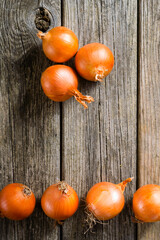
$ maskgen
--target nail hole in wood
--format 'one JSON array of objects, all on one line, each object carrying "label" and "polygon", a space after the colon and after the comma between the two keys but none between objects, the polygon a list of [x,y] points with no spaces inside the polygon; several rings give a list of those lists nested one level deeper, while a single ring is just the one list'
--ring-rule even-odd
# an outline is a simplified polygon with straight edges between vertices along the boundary
[{"label": "nail hole in wood", "polygon": [[51,17],[52,19],[50,12],[46,9],[42,7],[38,8],[36,12],[35,23],[37,29],[43,32],[46,32],[49,28],[51,24]]}]

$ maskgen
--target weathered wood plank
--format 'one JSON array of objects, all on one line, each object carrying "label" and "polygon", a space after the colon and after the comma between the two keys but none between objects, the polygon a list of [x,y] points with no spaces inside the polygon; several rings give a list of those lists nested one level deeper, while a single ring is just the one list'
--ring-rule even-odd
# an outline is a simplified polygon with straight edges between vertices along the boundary
[{"label": "weathered wood plank", "polygon": [[[139,43],[139,88],[139,102],[138,107],[139,115],[138,119],[139,123],[138,132],[139,143],[138,152],[138,179],[139,187],[146,184],[152,183],[156,184],[160,184],[160,86],[159,63],[159,45],[160,37],[159,33],[160,25],[160,18],[159,14],[160,6],[160,1],[156,0],[151,0],[147,1],[139,1],[139,16],[140,20],[139,27],[140,36]],[[160,223],[147,224],[138,224],[138,239],[145,240],[155,239],[156,240],[160,239]]]},{"label": "weathered wood plank", "polygon": [[115,57],[115,65],[112,72],[103,83],[92,83],[79,78],[79,89],[84,94],[90,95],[95,98],[95,102],[89,105],[89,109],[85,110],[72,98],[63,104],[62,115],[63,119],[62,126],[63,150],[62,175],[65,180],[75,188],[80,198],[85,198],[88,191],[92,185],[100,181],[109,181],[117,183],[130,176],[134,176],[135,180],[127,188],[125,194],[126,204],[125,208],[121,214],[112,220],[108,221],[106,225],[97,225],[94,229],[95,234],[89,233],[84,237],[83,219],[86,216],[83,214],[84,206],[71,218],[64,223],[62,235],[63,240],[72,239],[115,239],[122,239],[133,240],[136,236],[135,226],[131,221],[131,217],[130,200],[135,189],[136,177],[136,114],[137,84],[137,2],[133,0],[129,1],[118,1],[114,0],[108,1],[94,1],[90,0],[84,1],[77,1],[65,0],[63,3],[63,25],[72,29],[78,35],[80,46],[95,41],[104,43],[112,49]]},{"label": "weathered wood plank", "polygon": [[60,1],[37,1],[27,0],[17,1],[19,0],[8,1],[2,0],[0,9],[1,23],[1,54],[0,101],[0,162],[1,166],[0,175],[0,189],[12,182],[18,182],[23,183],[30,187],[35,194],[37,201],[36,209],[31,217],[23,221],[15,222],[4,219],[0,219],[0,239],[6,240],[35,239],[60,239],[59,229],[53,229],[54,223],[43,214],[40,205],[40,199],[45,188],[56,181],[60,179],[60,108],[59,103],[51,102],[44,94],[40,85],[40,79],[41,73],[50,63],[43,54],[40,40],[36,36],[37,31],[34,22],[37,8],[44,6],[49,9],[53,16],[54,20],[50,20],[52,25],[56,24],[60,25],[61,17],[60,8]]}]

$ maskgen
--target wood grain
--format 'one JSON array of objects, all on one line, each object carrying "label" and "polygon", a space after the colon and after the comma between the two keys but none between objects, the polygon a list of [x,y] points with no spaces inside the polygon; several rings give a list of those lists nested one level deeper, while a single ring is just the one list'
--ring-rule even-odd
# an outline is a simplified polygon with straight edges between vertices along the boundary
[{"label": "wood grain", "polygon": [[41,1],[21,0],[8,1],[2,0],[0,8],[1,24],[1,53],[0,102],[0,177],[0,190],[9,183],[16,182],[24,183],[32,189],[35,194],[37,201],[36,209],[31,217],[23,221],[15,222],[4,219],[0,219],[0,239],[4,240],[37,239],[60,239],[59,229],[54,230],[54,222],[50,220],[43,213],[40,206],[40,199],[45,188],[56,181],[60,179],[60,105],[47,99],[42,90],[40,84],[40,77],[45,68],[51,64],[44,55],[42,51],[41,42],[36,36],[37,30],[34,24],[36,9],[42,6],[48,7],[54,19],[51,20],[51,25],[56,24],[60,24],[61,17],[60,8],[60,1],[45,1],[45,4]]},{"label": "wood grain", "polygon": [[[139,188],[143,185],[151,183],[156,184],[160,184],[160,77],[159,72],[160,54],[160,14],[160,1],[156,0],[151,0],[149,1],[140,1],[139,6],[139,14],[140,18],[139,27],[140,38],[139,45],[139,96],[138,113],[139,111],[138,120],[139,124],[138,131],[138,141],[139,145],[138,150],[138,178]],[[153,239],[157,240],[160,239],[160,223],[147,224],[138,225],[138,239],[143,240],[143,239],[148,240]]]},{"label": "wood grain", "polygon": [[114,0],[108,1],[94,1],[90,0],[82,1],[77,1],[65,0],[63,3],[63,25],[72,29],[78,35],[80,47],[91,42],[101,42],[107,45],[113,51],[115,58],[115,64],[112,73],[107,77],[103,83],[93,83],[79,78],[79,89],[83,94],[90,95],[95,98],[95,102],[89,105],[89,109],[85,110],[73,98],[64,103],[62,107],[62,146],[63,150],[62,155],[62,173],[63,179],[73,186],[78,193],[80,199],[85,198],[88,190],[96,183],[102,181],[110,181],[114,183],[118,183],[128,177],[134,176],[135,180],[129,185],[125,192],[126,205],[122,213],[115,218],[109,221],[104,225],[98,225],[93,229],[94,233],[83,234],[86,229],[83,222],[85,217],[84,210],[84,206],[85,202],[81,201],[81,207],[75,215],[64,223],[62,235],[62,240],[73,239],[110,239],[128,239],[135,239],[136,235],[135,226],[131,221],[131,215],[130,202],[132,195],[136,188],[136,122],[137,78],[137,4],[135,0],[127,1],[118,1]]},{"label": "wood grain", "polygon": [[[35,194],[37,201],[36,209],[31,217],[23,221],[15,222],[0,218],[0,239],[5,240],[33,239],[76,240],[84,239],[91,240],[97,239],[120,240],[145,239],[160,240],[159,223],[138,225],[138,233],[136,233],[136,225],[131,222],[131,202],[132,196],[136,189],[136,181],[138,176],[138,187],[148,183],[160,184],[160,92],[159,69],[159,27],[160,19],[159,14],[160,4],[158,0],[141,1],[109,0],[88,0],[82,1],[62,0],[41,0],[37,1],[29,0],[14,0],[10,1],[0,0],[0,53],[1,57],[0,66],[0,182],[0,189],[12,182],[20,182],[29,186]],[[51,24],[50,28],[61,24],[72,29],[78,35],[80,47],[91,42],[100,42],[105,44],[113,51],[115,58],[114,68],[110,75],[101,83],[95,83],[79,78],[79,90],[86,95],[90,95],[95,98],[95,102],[88,105],[90,109],[86,110],[72,98],[62,104],[53,102],[46,98],[40,86],[40,78],[42,71],[52,63],[46,59],[42,51],[41,42],[36,36],[37,30],[34,23],[38,7],[43,7],[49,10],[51,18]],[[88,191],[95,183],[102,181],[110,181],[116,184],[130,176],[135,177],[133,183],[129,184],[125,192],[126,205],[122,213],[104,225],[97,224],[93,229],[94,233],[83,234],[87,228],[84,222],[85,198]],[[59,228],[54,229],[54,222],[44,215],[40,206],[40,199],[45,188],[59,180],[59,176],[77,190],[80,200],[80,207],[75,215],[71,218],[66,220],[60,232]],[[137,129],[137,80],[139,80],[138,85],[138,132]],[[137,153],[137,133],[138,135],[138,165],[136,160]],[[73,59],[68,65],[74,67]],[[139,34],[137,43],[137,23]],[[137,56],[137,46],[139,50]]]}]

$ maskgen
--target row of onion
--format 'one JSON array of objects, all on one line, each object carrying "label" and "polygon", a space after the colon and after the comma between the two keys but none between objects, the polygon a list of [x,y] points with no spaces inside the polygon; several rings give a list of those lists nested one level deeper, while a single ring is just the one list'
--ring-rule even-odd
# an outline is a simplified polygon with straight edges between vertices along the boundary
[{"label": "row of onion", "polygon": [[[108,75],[111,71],[113,67],[114,63],[114,59],[113,55],[111,51],[108,47],[103,44],[99,43],[91,43],[84,46],[78,50],[78,40],[75,34],[69,29],[65,27],[61,26],[52,29],[46,33],[39,32],[37,35],[42,40],[42,44],[43,50],[46,56],[51,60],[57,63],[62,63],[67,61],[73,57],[76,53],[75,62],[75,67],[80,76],[90,81],[100,81]],[[54,101],[61,102],[65,101],[71,97],[74,96],[77,101],[87,108],[86,102],[90,103],[95,100],[89,96],[84,96],[77,90],[78,84],[78,77],[75,71],[70,67],[63,65],[55,65],[46,69],[43,73],[41,79],[41,83],[43,90],[47,97]]]},{"label": "row of onion", "polygon": [[[114,184],[110,182],[101,182],[94,185],[89,191],[86,198],[86,211],[91,221],[96,219],[99,221],[109,220],[117,215],[121,212],[123,208],[125,203],[124,194],[123,195],[127,183],[132,181],[132,178],[129,178],[124,181],[118,184]],[[65,182],[61,181],[48,187],[43,194],[41,200],[41,205],[44,212],[47,216],[55,220],[59,223],[64,220],[72,216],[76,212],[78,208],[79,202],[78,196],[74,189]],[[0,216],[5,217],[12,220],[21,220],[29,217],[32,213],[35,207],[36,202],[35,197],[33,193],[30,188],[22,184],[18,183],[13,183],[6,186],[1,190],[0,195]],[[160,221],[160,185],[149,184],[141,187],[135,193],[133,197],[133,212],[134,212],[136,221],[147,222],[153,222]]]}]

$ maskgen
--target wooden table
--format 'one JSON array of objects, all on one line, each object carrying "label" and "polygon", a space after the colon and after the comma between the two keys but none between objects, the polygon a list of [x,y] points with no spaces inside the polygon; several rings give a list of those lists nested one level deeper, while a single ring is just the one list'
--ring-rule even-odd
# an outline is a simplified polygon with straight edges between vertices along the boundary
[{"label": "wooden table", "polygon": [[[82,1],[66,0],[20,0],[1,0],[0,6],[1,39],[0,43],[1,57],[0,99],[0,189],[11,182],[19,182],[28,185],[34,191],[37,201],[36,208],[32,216],[23,221],[16,222],[5,219],[0,219],[0,239],[7,240],[33,239],[76,240],[86,239],[91,240],[99,239],[108,240],[160,240],[160,223],[144,224],[134,224],[131,220],[132,213],[131,202],[133,194],[139,186],[149,183],[160,184],[160,89],[159,68],[158,64],[160,51],[159,46],[159,35],[160,17],[159,12],[160,0],[86,0]],[[90,109],[86,110],[72,98],[63,103],[57,103],[50,100],[45,96],[41,88],[40,81],[41,73],[52,64],[45,56],[42,51],[41,42],[36,35],[37,31],[35,24],[35,18],[37,13],[36,26],[41,28],[47,19],[43,15],[45,7],[49,12],[49,22],[50,28],[60,25],[68,27],[74,31],[79,39],[79,47],[91,42],[100,42],[105,44],[113,51],[115,58],[114,68],[110,75],[101,83],[90,82],[79,78],[79,90],[84,94],[94,96],[95,102],[88,105]],[[125,192],[126,203],[122,212],[104,225],[97,224],[94,229],[94,233],[83,234],[85,229],[83,222],[85,217],[84,210],[84,202],[81,201],[79,209],[74,216],[67,220],[62,227],[54,228],[54,222],[43,214],[40,205],[40,199],[45,188],[60,180],[64,180],[76,189],[80,199],[84,199],[88,191],[92,185],[103,180],[117,183],[131,176],[135,177],[133,182],[129,184]],[[74,60],[66,64],[74,67]]]}]

